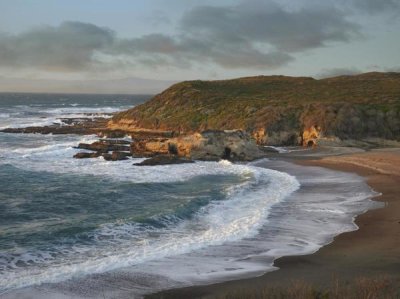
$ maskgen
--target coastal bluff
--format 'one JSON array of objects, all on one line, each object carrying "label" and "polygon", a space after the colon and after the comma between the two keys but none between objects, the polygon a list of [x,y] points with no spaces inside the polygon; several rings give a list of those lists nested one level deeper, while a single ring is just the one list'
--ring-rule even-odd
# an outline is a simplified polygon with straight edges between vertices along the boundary
[{"label": "coastal bluff", "polygon": [[373,73],[337,77],[318,80],[310,77],[260,76],[218,81],[185,81],[172,86],[145,103],[114,115],[107,125],[108,129],[128,132],[143,131],[169,131],[181,136],[212,130],[238,130],[248,133],[259,145],[304,145],[309,146],[317,144],[358,146],[362,143],[380,145],[390,143],[397,143],[400,139],[400,73]]},{"label": "coastal bluff", "polygon": [[310,77],[260,76],[218,81],[187,81],[176,84],[146,102],[131,109],[113,114],[110,118],[96,116],[92,118],[61,118],[55,123],[40,127],[6,128],[0,131],[6,133],[21,133],[99,135],[100,140],[91,144],[79,144],[76,148],[84,150],[73,156],[78,159],[101,157],[108,161],[126,160],[130,157],[152,159],[136,165],[150,165],[180,163],[189,163],[195,160],[217,161],[223,159],[234,161],[251,161],[265,156],[267,151],[276,151],[263,146],[344,146],[370,148],[400,146],[400,73],[366,73],[358,75],[337,77],[318,80]]}]

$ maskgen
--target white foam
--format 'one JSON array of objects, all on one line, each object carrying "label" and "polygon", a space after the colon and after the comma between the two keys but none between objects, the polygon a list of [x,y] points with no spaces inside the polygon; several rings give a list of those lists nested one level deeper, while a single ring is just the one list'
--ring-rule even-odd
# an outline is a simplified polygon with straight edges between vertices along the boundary
[{"label": "white foam", "polygon": [[[93,141],[96,137],[90,136],[88,141],[80,137],[64,136],[40,136],[20,135],[16,138],[26,139],[26,144],[32,143],[33,148],[22,149],[6,146],[0,149],[0,155],[6,157],[0,163],[10,163],[18,168],[59,173],[69,172],[110,178],[114,180],[140,182],[165,182],[184,181],[200,175],[231,174],[244,177],[244,183],[226,190],[229,200],[214,202],[205,207],[190,221],[166,221],[166,229],[150,230],[134,223],[117,223],[104,225],[92,233],[98,242],[96,247],[82,246],[59,248],[59,252],[64,258],[58,261],[48,252],[33,253],[27,252],[21,259],[32,260],[41,265],[23,269],[17,268],[0,275],[0,288],[20,287],[45,282],[55,282],[92,273],[100,273],[128,266],[130,272],[160,281],[160,276],[166,278],[165,284],[158,283],[158,287],[163,288],[231,279],[241,275],[254,275],[273,270],[272,262],[275,258],[286,255],[310,254],[333,240],[334,236],[340,233],[357,229],[353,218],[370,207],[368,199],[374,195],[362,179],[355,175],[339,173],[316,168],[305,168],[282,162],[264,160],[246,165],[236,165],[227,161],[148,167],[132,167],[133,160],[113,162],[96,159],[80,160],[71,158],[78,150],[71,148],[74,144]],[[131,285],[130,289],[137,288],[138,293],[154,291],[153,283],[148,287]],[[289,172],[296,176],[303,187],[297,192],[293,193],[299,185],[295,178],[282,172]],[[265,169],[258,166],[273,167],[281,172]],[[262,264],[259,259],[260,255],[265,259]],[[80,288],[85,284],[79,279]]]},{"label": "white foam", "polygon": [[267,146],[263,146],[266,148],[270,148],[275,150],[280,154],[285,154],[295,152],[299,152],[308,151],[311,149],[297,146],[286,147],[278,146],[273,146],[269,145]]},{"label": "white foam", "polygon": [[[73,155],[83,150],[72,148],[81,142],[88,143],[96,140],[96,136],[82,137],[69,137],[62,141],[58,135],[53,138],[42,139],[42,144],[37,144],[36,139],[30,148],[18,148],[10,150],[9,148],[3,147],[0,151],[5,158],[2,163],[10,163],[19,168],[37,171],[47,171],[57,173],[64,173],[67,171],[71,173],[91,175],[106,177],[113,180],[128,181],[132,181],[137,183],[154,182],[170,182],[185,181],[197,176],[204,175],[213,175],[230,174],[244,176],[249,176],[254,172],[250,167],[232,164],[226,160],[219,163],[209,162],[198,162],[194,164],[188,164],[157,166],[132,166],[132,164],[145,160],[140,158],[127,161],[106,161],[102,157],[93,159],[72,159]],[[24,138],[28,140],[30,136],[20,134],[19,138]]]},{"label": "white foam", "polygon": [[81,114],[95,114],[112,113],[125,109],[132,108],[132,106],[120,107],[102,106],[104,107],[69,107],[55,108],[51,108],[39,110],[39,112],[43,113],[60,115]]},{"label": "white foam", "polygon": [[22,105],[13,107],[13,110],[8,113],[0,113],[0,129],[13,128],[21,128],[33,126],[49,126],[55,124],[66,125],[61,122],[60,118],[72,118],[93,119],[98,117],[109,118],[113,115],[110,114],[126,109],[131,108],[131,106],[111,107],[112,106],[98,107],[72,107],[50,108],[44,109],[41,106],[37,107]]},{"label": "white foam", "polygon": [[[193,219],[168,226],[163,229],[144,229],[133,223],[105,225],[94,233],[98,240],[96,246],[77,245],[72,248],[58,248],[63,254],[62,260],[52,258],[51,252],[41,252],[37,254],[27,253],[23,260],[31,260],[40,265],[11,270],[0,276],[0,288],[13,288],[46,282],[55,282],[86,274],[99,273],[144,262],[185,253],[212,245],[220,245],[226,242],[237,241],[245,237],[254,236],[267,219],[268,214],[272,205],[282,200],[300,186],[295,178],[286,174],[271,170],[250,166],[232,164],[227,161],[217,162],[199,162],[194,164],[147,167],[133,167],[130,162],[124,161],[111,163],[98,159],[95,164],[91,161],[77,171],[94,175],[105,175],[115,179],[148,182],[184,181],[199,175],[222,174],[230,174],[239,175],[247,179],[241,186],[230,188],[228,192],[229,200],[213,202],[200,210]],[[69,165],[57,162],[60,157],[55,160],[48,157],[49,150],[56,156],[62,150],[58,147],[41,147],[43,153],[47,153],[43,159],[36,150],[30,153],[21,164],[15,163],[17,167],[44,169],[53,171],[72,172],[76,171],[76,165],[71,165],[72,157],[68,156]],[[100,237],[112,234],[112,239]],[[69,153],[69,149],[65,149],[64,154]],[[156,233],[158,238],[150,237]]]}]

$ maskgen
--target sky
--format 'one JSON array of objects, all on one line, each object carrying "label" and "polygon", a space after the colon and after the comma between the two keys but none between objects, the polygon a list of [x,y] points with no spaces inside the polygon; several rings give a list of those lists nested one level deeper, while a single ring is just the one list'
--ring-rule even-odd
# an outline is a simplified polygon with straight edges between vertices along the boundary
[{"label": "sky", "polygon": [[201,79],[209,80],[258,75],[310,76],[318,78],[374,71],[400,71],[400,0],[213,0],[0,0],[0,91],[38,91],[95,92],[101,87],[101,92],[125,92],[130,93],[157,92],[176,81]]}]

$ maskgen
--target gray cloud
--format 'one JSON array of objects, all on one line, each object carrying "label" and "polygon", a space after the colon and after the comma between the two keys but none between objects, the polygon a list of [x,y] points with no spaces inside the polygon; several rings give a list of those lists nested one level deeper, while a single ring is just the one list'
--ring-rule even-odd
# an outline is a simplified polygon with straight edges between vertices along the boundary
[{"label": "gray cloud", "polygon": [[146,56],[146,61],[154,65],[161,64],[168,64],[188,67],[193,61],[203,63],[211,62],[226,68],[234,68],[273,69],[284,65],[293,60],[293,53],[326,46],[333,42],[349,42],[352,38],[360,36],[360,29],[358,25],[347,20],[346,15],[336,8],[323,6],[293,11],[287,11],[277,4],[270,2],[255,0],[237,5],[220,7],[214,6],[198,6],[186,12],[179,24],[180,35],[171,37],[159,34],[148,35],[135,39],[122,41],[113,49],[114,53],[129,53]]},{"label": "gray cloud", "polygon": [[115,39],[115,35],[111,30],[90,24],[75,22],[64,22],[58,27],[45,26],[36,28],[20,35],[12,36],[4,35],[0,36],[0,66],[24,67],[27,66],[50,70],[68,70],[72,71],[85,69],[93,63],[93,55],[94,51],[101,51],[112,45]]},{"label": "gray cloud", "polygon": [[294,59],[286,52],[272,51],[264,52],[257,49],[248,40],[241,43],[225,43],[220,41],[188,35],[175,38],[159,34],[151,34],[136,39],[119,41],[110,51],[110,54],[128,55],[135,55],[137,60],[146,61],[147,64],[155,65],[159,64],[163,65],[168,64],[183,67],[189,67],[192,62],[205,63],[215,63],[225,68],[276,68]]},{"label": "gray cloud", "polygon": [[312,7],[304,8],[294,11],[287,11],[275,3],[266,1],[251,1],[230,7],[219,7],[205,6],[194,8],[184,16],[181,26],[182,30],[203,39],[217,41],[230,44],[264,43],[284,52],[296,52],[323,46],[330,42],[346,42],[359,34],[359,26],[347,20],[344,13],[332,7]]},{"label": "gray cloud", "polygon": [[400,7],[400,1],[398,0],[352,0],[353,4],[354,5],[356,9],[364,11],[371,14],[377,13],[381,13],[387,11],[397,11],[397,14]]},{"label": "gray cloud", "polygon": [[226,68],[255,69],[273,69],[285,65],[294,59],[293,54],[321,47],[337,42],[348,42],[361,35],[359,25],[349,21],[342,11],[331,6],[310,6],[290,11],[273,2],[253,0],[236,5],[220,7],[212,6],[198,6],[186,12],[178,25],[177,34],[169,35],[156,33],[135,38],[125,39],[120,38],[110,29],[79,22],[66,22],[57,27],[39,27],[15,36],[0,35],[0,66],[19,68],[27,67],[49,70],[79,71],[100,68],[104,70],[123,66],[132,68],[142,64],[147,67],[166,66],[181,68],[187,68],[194,64],[202,65],[210,63]]}]

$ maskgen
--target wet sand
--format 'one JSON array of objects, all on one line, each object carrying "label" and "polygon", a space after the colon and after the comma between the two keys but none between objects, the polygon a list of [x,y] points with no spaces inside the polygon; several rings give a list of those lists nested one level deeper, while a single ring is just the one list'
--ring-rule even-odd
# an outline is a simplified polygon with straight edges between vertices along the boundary
[{"label": "wet sand", "polygon": [[305,165],[320,166],[342,171],[353,172],[365,177],[369,185],[376,191],[383,194],[374,199],[385,203],[383,208],[371,210],[357,217],[356,222],[360,230],[342,234],[336,237],[333,242],[312,255],[284,257],[276,260],[274,265],[280,269],[255,278],[232,281],[212,285],[191,287],[181,289],[171,290],[148,296],[148,298],[206,298],[223,297],[230,293],[238,291],[251,294],[254,290],[267,287],[285,287],[290,285],[295,281],[303,281],[314,285],[322,289],[337,279],[344,284],[351,282],[360,277],[377,277],[388,276],[400,289],[400,149],[383,149],[360,153],[331,157],[325,157],[318,160],[300,160],[296,162]]}]

